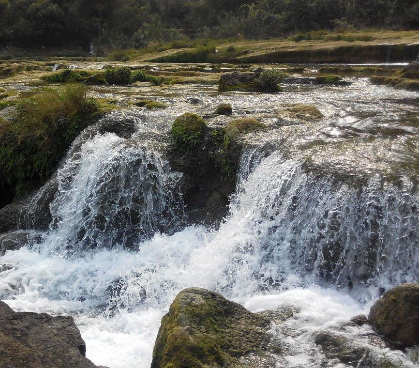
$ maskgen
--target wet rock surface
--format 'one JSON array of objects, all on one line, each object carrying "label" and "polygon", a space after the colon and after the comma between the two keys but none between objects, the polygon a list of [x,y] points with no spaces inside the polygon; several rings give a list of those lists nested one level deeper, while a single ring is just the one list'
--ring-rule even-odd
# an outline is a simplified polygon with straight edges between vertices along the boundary
[{"label": "wet rock surface", "polygon": [[415,283],[408,283],[396,287],[386,292],[382,298],[375,303],[371,309],[369,316],[369,321],[375,330],[397,346],[402,347],[407,347],[419,344],[419,284]]},{"label": "wet rock surface", "polygon": [[0,301],[0,367],[27,368],[42,368],[49,367],[64,368],[68,367],[81,368],[92,368],[97,367],[85,357],[86,351],[86,347],[78,329],[75,325],[72,317],[53,317],[44,313],[40,314],[32,313],[16,313],[6,304]]}]

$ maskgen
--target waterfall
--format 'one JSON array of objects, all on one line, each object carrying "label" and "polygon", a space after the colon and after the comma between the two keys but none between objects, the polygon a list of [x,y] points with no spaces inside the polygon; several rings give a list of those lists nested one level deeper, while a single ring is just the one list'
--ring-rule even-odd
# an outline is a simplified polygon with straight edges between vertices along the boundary
[{"label": "waterfall", "polygon": [[[201,226],[187,226],[180,187],[181,174],[172,171],[165,157],[165,144],[151,125],[136,121],[143,127],[129,138],[98,130],[86,133],[83,139],[76,141],[56,175],[57,189],[51,207],[52,221],[39,244],[6,254],[1,260],[7,267],[0,275],[0,296],[16,309],[75,315],[88,346],[88,355],[95,363],[115,367],[149,367],[153,344],[161,318],[178,292],[186,287],[197,286],[217,291],[239,302],[255,305],[254,309],[284,295],[279,304],[288,299],[312,309],[315,328],[321,328],[332,316],[317,303],[303,303],[304,298],[326,297],[337,321],[362,311],[362,306],[391,285],[417,280],[419,275],[418,190],[407,177],[393,183],[374,173],[364,180],[348,180],[308,170],[298,157],[286,158],[280,152],[253,146],[243,152],[236,193],[231,200],[229,215],[216,231]],[[323,313],[320,319],[314,316]]]}]

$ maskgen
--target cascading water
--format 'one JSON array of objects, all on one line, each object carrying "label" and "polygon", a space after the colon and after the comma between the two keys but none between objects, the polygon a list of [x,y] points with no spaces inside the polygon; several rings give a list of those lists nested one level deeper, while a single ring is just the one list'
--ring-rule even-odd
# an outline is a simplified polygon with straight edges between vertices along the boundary
[{"label": "cascading water", "polygon": [[[237,190],[230,206],[230,214],[217,231],[200,226],[186,226],[179,184],[181,174],[171,171],[164,155],[163,134],[151,124],[136,118],[137,130],[130,138],[122,138],[113,133],[92,134],[82,141],[76,142],[57,174],[58,190],[51,206],[53,219],[49,231],[41,234],[42,240],[38,245],[7,253],[1,261],[8,266],[0,275],[0,296],[14,309],[74,315],[88,346],[87,354],[95,363],[117,368],[150,367],[152,349],[161,318],[178,292],[187,287],[196,286],[214,290],[245,305],[254,311],[292,305],[300,307],[299,316],[278,332],[286,347],[281,363],[288,367],[320,367],[322,356],[313,343],[313,333],[322,329],[338,327],[353,316],[368,310],[368,303],[384,288],[406,281],[415,281],[419,278],[418,191],[408,176],[394,183],[378,173],[372,173],[365,179],[351,181],[307,169],[304,158],[269,149],[262,145],[243,152]],[[412,364],[400,353],[407,367]]]}]

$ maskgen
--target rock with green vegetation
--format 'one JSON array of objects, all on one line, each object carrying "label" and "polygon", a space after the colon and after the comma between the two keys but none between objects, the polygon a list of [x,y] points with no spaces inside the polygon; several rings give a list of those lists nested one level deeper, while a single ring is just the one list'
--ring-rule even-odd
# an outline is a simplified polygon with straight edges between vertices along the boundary
[{"label": "rock with green vegetation", "polygon": [[204,119],[200,116],[196,114],[190,113],[185,113],[177,118],[173,124],[171,128],[171,134],[174,141],[177,147],[183,151],[190,151],[195,149],[202,140],[206,126]]},{"label": "rock with green vegetation", "polygon": [[336,75],[321,75],[323,76],[318,76],[315,78],[315,82],[316,84],[327,85],[349,85],[350,83],[351,82],[345,81],[340,77]]},{"label": "rock with green vegetation", "polygon": [[419,344],[419,283],[408,283],[396,287],[386,292],[383,297],[374,304],[370,311],[369,318],[369,322],[378,333],[384,336],[398,346],[403,347],[407,347]]},{"label": "rock with green vegetation", "polygon": [[265,125],[256,119],[254,118],[239,118],[228,122],[225,128],[226,133],[231,139],[241,134],[245,134],[262,130],[265,128]]},{"label": "rock with green vegetation", "polygon": [[405,78],[394,76],[373,76],[372,78],[371,76],[371,81],[375,84],[383,85],[387,85],[395,88],[408,90],[413,91],[419,91],[419,80],[417,79],[413,79]]},{"label": "rock with green vegetation", "polygon": [[229,301],[217,293],[197,288],[190,288],[179,293],[172,304],[167,315],[163,317],[161,325],[154,348],[151,368],[189,368],[226,367],[247,366],[239,363],[241,359],[253,354],[258,356],[263,350],[266,355],[269,348],[269,338],[267,334],[270,324],[270,320],[260,315],[251,313],[239,304]]},{"label": "rock with green vegetation", "polygon": [[286,119],[294,119],[306,121],[319,120],[324,117],[322,113],[315,107],[311,105],[301,104],[285,104],[279,111],[279,117]]},{"label": "rock with green vegetation", "polygon": [[265,70],[261,72],[257,82],[258,88],[259,91],[264,92],[276,92],[280,91],[280,87],[279,85],[283,80],[286,76],[286,74],[279,70],[275,69],[271,69],[269,70]]},{"label": "rock with green vegetation", "polygon": [[267,70],[260,69],[251,73],[244,73],[234,72],[221,75],[219,82],[219,92],[236,91],[246,91],[269,92],[276,92],[280,90],[279,83],[285,78],[285,74],[277,69]]},{"label": "rock with green vegetation", "polygon": [[131,72],[129,68],[127,67],[121,67],[117,68],[111,68],[106,70],[105,75],[105,79],[108,84],[115,85],[127,85],[131,83]]},{"label": "rock with green vegetation", "polygon": [[145,108],[150,110],[157,109],[162,109],[166,108],[166,105],[163,103],[158,101],[146,100],[141,100],[134,102],[135,103],[133,104],[139,107],[145,107]]},{"label": "rock with green vegetation", "polygon": [[98,107],[95,102],[87,97],[87,89],[82,85],[69,84],[64,87],[56,89],[46,89],[29,98],[19,100],[16,106],[16,112],[11,120],[3,122],[0,127],[0,191],[2,195],[0,206],[4,206],[12,201],[16,195],[20,195],[37,187],[50,177],[59,161],[66,152],[69,146],[82,130],[99,115]]},{"label": "rock with green vegetation", "polygon": [[216,114],[221,115],[232,115],[232,108],[231,104],[226,103],[222,103],[217,107],[216,112]]}]

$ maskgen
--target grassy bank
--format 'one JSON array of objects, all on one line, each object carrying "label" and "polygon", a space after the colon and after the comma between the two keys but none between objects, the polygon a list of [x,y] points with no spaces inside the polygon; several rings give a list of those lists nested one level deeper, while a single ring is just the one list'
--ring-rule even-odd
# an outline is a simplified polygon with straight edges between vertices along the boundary
[{"label": "grassy bank", "polygon": [[273,39],[260,41],[238,40],[204,40],[186,45],[188,47],[167,49],[161,51],[149,49],[147,53],[132,53],[127,57],[131,60],[149,60],[159,62],[178,62],[243,63],[308,63],[312,62],[319,63],[356,63],[379,62],[400,62],[414,60],[419,52],[419,31],[360,31],[356,32],[311,32],[294,36],[288,39]]},{"label": "grassy bank", "polygon": [[8,203],[15,197],[20,195],[33,188],[37,187],[49,178],[73,141],[86,126],[101,114],[101,108],[95,101],[87,97],[87,90],[84,86],[77,84],[69,84],[64,87],[53,89],[49,88],[35,94],[31,97],[17,100],[15,104],[15,111],[12,118],[7,120],[0,119],[0,190],[2,194],[1,205]]}]

